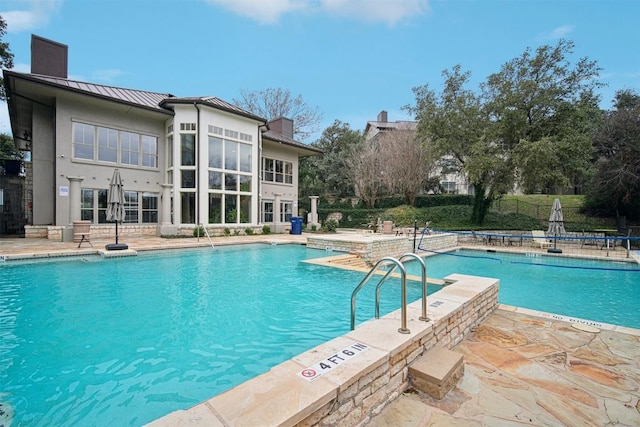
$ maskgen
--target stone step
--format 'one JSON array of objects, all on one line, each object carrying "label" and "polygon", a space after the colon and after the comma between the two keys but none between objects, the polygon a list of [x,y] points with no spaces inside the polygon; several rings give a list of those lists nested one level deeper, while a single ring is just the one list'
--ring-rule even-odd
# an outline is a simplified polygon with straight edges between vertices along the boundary
[{"label": "stone step", "polygon": [[414,362],[409,368],[409,380],[411,385],[415,388],[437,399],[442,399],[457,382],[462,377],[464,370],[463,355],[442,347],[435,346],[428,351]]}]

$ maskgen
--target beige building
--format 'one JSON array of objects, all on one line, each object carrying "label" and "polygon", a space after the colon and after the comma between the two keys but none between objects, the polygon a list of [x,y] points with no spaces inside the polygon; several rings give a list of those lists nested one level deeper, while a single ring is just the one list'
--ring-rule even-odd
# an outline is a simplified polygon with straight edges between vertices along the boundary
[{"label": "beige building", "polygon": [[270,122],[216,97],[177,97],[167,93],[158,93],[70,80],[67,76],[67,47],[33,35],[32,42],[32,73],[3,72],[12,130],[16,144],[30,153],[28,200],[30,226],[68,226],[75,220],[87,220],[96,225],[105,223],[107,189],[115,168],[119,169],[124,182],[126,202],[126,220],[123,226],[144,225],[162,235],[187,233],[199,224],[214,230],[255,228],[257,232],[264,225],[269,225],[272,231],[280,232],[290,228],[290,217],[298,210],[298,161],[301,157],[320,154],[320,150],[294,140],[292,121],[284,117]]}]

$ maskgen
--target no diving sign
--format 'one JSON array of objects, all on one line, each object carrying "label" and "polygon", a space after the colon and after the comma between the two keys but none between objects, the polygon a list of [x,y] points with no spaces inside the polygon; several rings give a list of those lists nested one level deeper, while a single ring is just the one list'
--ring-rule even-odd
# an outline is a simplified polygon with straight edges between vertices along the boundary
[{"label": "no diving sign", "polygon": [[298,374],[300,376],[308,381],[312,381],[362,352],[368,348],[366,345],[357,342],[338,352],[311,366],[300,371]]}]

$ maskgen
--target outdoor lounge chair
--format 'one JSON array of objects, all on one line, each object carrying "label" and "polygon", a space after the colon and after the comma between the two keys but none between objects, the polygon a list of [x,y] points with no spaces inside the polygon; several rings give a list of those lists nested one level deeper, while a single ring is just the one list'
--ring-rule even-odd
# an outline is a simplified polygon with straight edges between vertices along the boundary
[{"label": "outdoor lounge chair", "polygon": [[532,230],[532,243],[534,246],[538,246],[542,249],[550,247],[553,243],[546,239],[545,232],[541,230]]}]

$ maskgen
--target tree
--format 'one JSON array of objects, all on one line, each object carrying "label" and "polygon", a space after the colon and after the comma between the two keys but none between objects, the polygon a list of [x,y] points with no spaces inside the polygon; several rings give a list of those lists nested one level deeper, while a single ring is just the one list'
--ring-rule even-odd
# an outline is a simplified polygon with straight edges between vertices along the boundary
[{"label": "tree", "polygon": [[9,135],[1,132],[0,137],[0,160],[22,160],[24,157],[24,153],[17,148],[12,137]]},{"label": "tree", "polygon": [[376,201],[380,198],[383,193],[384,184],[380,172],[383,164],[383,160],[378,143],[375,140],[366,142],[362,141],[352,147],[347,158],[347,170],[354,185],[357,195],[366,203],[369,208],[374,208]]},{"label": "tree", "polygon": [[299,94],[295,99],[291,94],[289,90],[278,88],[269,88],[261,91],[256,91],[240,90],[241,98],[233,100],[234,104],[252,113],[270,120],[285,117],[293,120],[294,124],[294,133],[295,137],[301,140],[305,140],[313,133],[319,131],[319,124],[322,119],[322,115],[317,107],[310,107]]},{"label": "tree", "polygon": [[596,165],[596,172],[587,194],[586,204],[590,207],[611,210],[615,209],[617,214],[626,216],[635,220],[640,219],[640,166],[640,93],[630,90],[622,90],[615,93],[614,110],[606,112],[604,119],[594,137],[593,144],[597,160]]},{"label": "tree", "polygon": [[481,224],[491,203],[504,188],[514,182],[506,179],[505,175],[510,169],[508,158],[503,151],[503,147],[487,137],[490,129],[490,121],[484,110],[480,97],[466,88],[471,73],[463,72],[459,64],[450,70],[442,71],[445,82],[442,92],[438,95],[426,85],[413,89],[416,99],[416,107],[404,107],[414,113],[418,122],[418,134],[424,141],[429,141],[436,157],[446,160],[448,169],[467,175],[475,190],[475,199],[471,217],[474,223]]},{"label": "tree", "polygon": [[336,120],[333,124],[324,130],[320,138],[311,145],[322,150],[324,154],[320,157],[310,157],[303,160],[304,177],[306,185],[315,187],[315,195],[329,193],[342,197],[354,196],[355,192],[347,165],[347,158],[352,147],[360,143],[362,136],[359,131],[351,129],[349,124]]},{"label": "tree", "polygon": [[381,175],[386,188],[393,194],[402,194],[405,198],[408,205],[414,206],[416,197],[425,187],[434,169],[434,161],[428,150],[427,144],[416,137],[415,129],[408,123],[390,131],[385,131],[376,136],[380,145],[380,150],[384,155],[384,161],[381,166]]},{"label": "tree", "polygon": [[556,47],[542,46],[533,53],[528,49],[519,57],[504,64],[499,72],[489,76],[481,86],[479,95],[465,88],[470,75],[458,66],[444,72],[445,86],[439,97],[427,86],[415,88],[416,106],[407,108],[416,114],[422,136],[431,140],[442,156],[451,156],[474,187],[475,198],[471,221],[481,225],[493,200],[514,189],[516,182],[529,191],[565,186],[585,179],[588,175],[591,148],[589,139],[599,115],[595,91],[600,85],[597,81],[599,69],[595,63],[583,57],[573,66],[567,58],[573,51],[573,42],[561,40]]},{"label": "tree", "polygon": [[589,173],[591,156],[591,137],[599,118],[598,97],[594,90],[602,85],[597,80],[600,69],[595,62],[583,57],[573,66],[567,58],[573,53],[574,43],[561,39],[556,46],[541,46],[534,53],[527,49],[521,56],[502,65],[500,72],[490,75],[483,86],[487,109],[494,125],[494,138],[506,147],[513,155],[518,174],[518,182],[526,192],[532,192],[566,187],[582,182]]},{"label": "tree", "polygon": [[[13,55],[10,51],[8,43],[2,41],[6,33],[7,24],[5,20],[0,15],[0,69],[9,69],[13,68]],[[4,88],[2,76],[0,76],[0,100],[5,100],[6,96]]]}]

